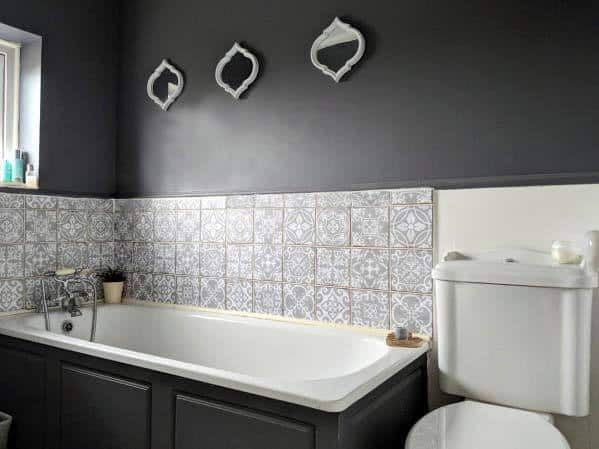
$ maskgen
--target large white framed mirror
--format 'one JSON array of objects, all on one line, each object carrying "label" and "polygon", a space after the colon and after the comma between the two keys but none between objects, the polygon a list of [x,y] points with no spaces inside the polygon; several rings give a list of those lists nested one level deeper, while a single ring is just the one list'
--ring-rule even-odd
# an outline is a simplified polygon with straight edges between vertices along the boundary
[{"label": "large white framed mirror", "polygon": [[335,82],[339,82],[343,77],[362,57],[365,51],[365,40],[361,32],[336,16],[332,23],[315,40],[312,45],[310,53],[312,64],[319,70],[326,75],[331,77]]},{"label": "large white framed mirror", "polygon": [[185,81],[182,73],[172,64],[165,59],[163,60],[150,76],[147,82],[147,94],[151,100],[155,102],[162,110],[166,111],[170,106],[180,95],[184,87]]},{"label": "large white framed mirror", "polygon": [[218,63],[215,72],[215,77],[217,84],[236,99],[239,99],[241,95],[245,92],[258,76],[259,70],[259,64],[256,56],[236,42]]}]

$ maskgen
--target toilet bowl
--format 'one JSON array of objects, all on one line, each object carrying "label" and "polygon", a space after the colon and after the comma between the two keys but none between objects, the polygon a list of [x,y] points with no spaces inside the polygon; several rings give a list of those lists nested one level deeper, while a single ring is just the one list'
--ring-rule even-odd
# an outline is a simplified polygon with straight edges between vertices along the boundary
[{"label": "toilet bowl", "polygon": [[471,401],[465,401],[442,407],[427,414],[411,429],[406,441],[405,449],[571,449],[564,437],[551,423],[547,415],[483,403]]}]

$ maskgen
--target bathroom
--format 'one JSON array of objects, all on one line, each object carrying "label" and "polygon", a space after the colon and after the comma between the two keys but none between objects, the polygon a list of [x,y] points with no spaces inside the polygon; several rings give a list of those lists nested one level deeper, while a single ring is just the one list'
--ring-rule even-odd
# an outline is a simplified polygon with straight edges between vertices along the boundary
[{"label": "bathroom", "polygon": [[[421,448],[471,449],[475,447],[599,449],[599,310],[590,231],[599,230],[599,151],[599,107],[599,6],[596,2],[538,1],[421,2],[337,0],[221,3],[185,0],[5,0],[0,9],[0,136],[0,444],[10,448],[303,448]],[[443,266],[478,263],[479,258],[501,257],[485,288],[580,295],[569,315],[559,315],[557,295],[506,319],[505,301],[490,306],[496,313],[493,330],[504,329],[506,345],[487,353],[512,359],[489,377],[512,394],[509,400],[448,388],[447,378],[456,373],[447,344],[452,324],[486,342],[485,317],[447,315],[446,302],[463,300],[444,284],[472,285],[473,279],[444,279]],[[545,278],[515,285],[494,278],[530,259],[555,273],[576,273],[583,284],[566,286]],[[541,375],[535,380],[561,394],[555,407],[529,399],[524,386],[534,382],[522,355],[548,371],[561,352],[561,375]],[[318,55],[329,37],[354,45],[333,71]],[[475,415],[476,407],[503,412],[491,423]],[[107,285],[125,278],[115,304]],[[81,298],[63,294],[73,278]],[[571,260],[554,261],[560,252],[575,254]],[[508,381],[520,370],[523,385]],[[475,430],[491,426],[486,440]],[[529,350],[539,339],[542,350]]]}]

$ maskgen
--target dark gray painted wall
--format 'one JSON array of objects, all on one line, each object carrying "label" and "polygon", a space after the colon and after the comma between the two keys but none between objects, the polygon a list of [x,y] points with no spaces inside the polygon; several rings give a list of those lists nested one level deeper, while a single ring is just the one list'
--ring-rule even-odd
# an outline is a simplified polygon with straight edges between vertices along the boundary
[{"label": "dark gray painted wall", "polygon": [[[122,63],[118,164],[118,190],[120,194],[189,193],[330,189],[369,185],[399,185],[417,182],[434,185],[459,184],[485,184],[562,182],[572,180],[598,180],[599,166],[599,56],[599,18],[597,2],[556,1],[496,1],[306,0],[203,2],[192,0],[127,0],[122,9]],[[312,68],[308,55],[311,42],[336,14],[349,19],[364,32],[368,46],[365,59],[349,80],[338,85]],[[216,85],[213,73],[216,64],[236,39],[245,43],[260,55],[261,75],[245,99],[236,102]],[[145,96],[146,79],[163,57],[167,57],[185,71],[188,85],[179,101],[165,114]]]},{"label": "dark gray painted wall", "polygon": [[118,0],[2,0],[0,4],[0,22],[40,35],[43,39],[42,58],[42,78],[40,142],[40,182],[43,192],[78,193],[105,195],[115,193],[116,128],[118,83]]}]

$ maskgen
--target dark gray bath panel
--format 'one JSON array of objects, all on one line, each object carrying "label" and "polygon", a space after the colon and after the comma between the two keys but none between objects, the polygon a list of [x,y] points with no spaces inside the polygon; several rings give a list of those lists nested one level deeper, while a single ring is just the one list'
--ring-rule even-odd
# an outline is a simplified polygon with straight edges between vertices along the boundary
[{"label": "dark gray bath panel", "polygon": [[0,335],[0,408],[15,417],[10,439],[10,449],[338,449],[402,449],[408,430],[427,410],[426,353],[341,413],[330,413],[182,378]]}]

